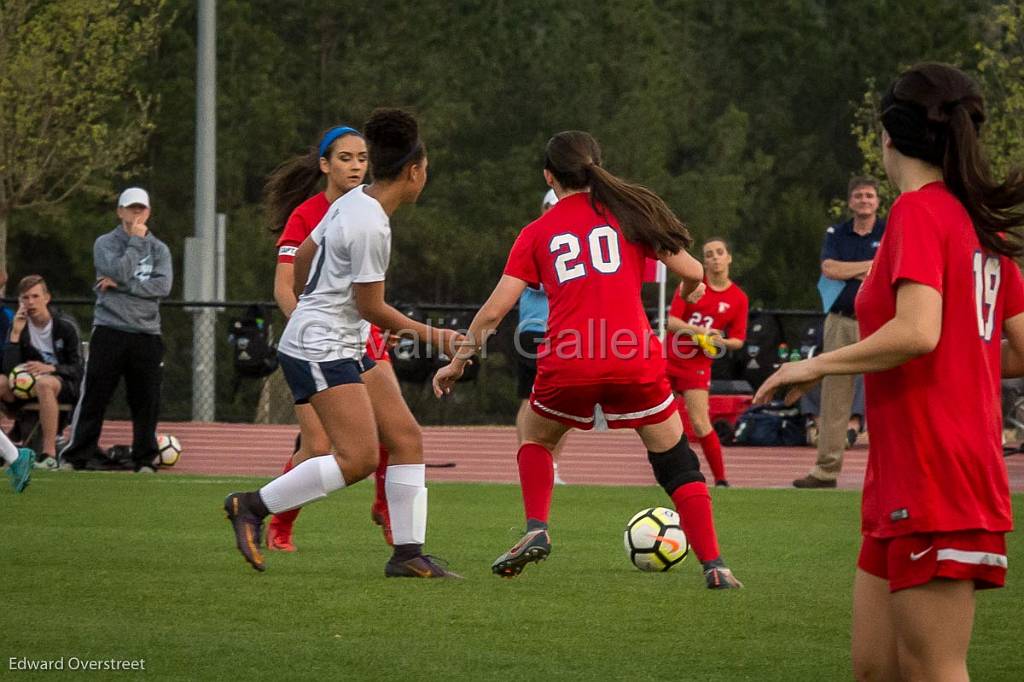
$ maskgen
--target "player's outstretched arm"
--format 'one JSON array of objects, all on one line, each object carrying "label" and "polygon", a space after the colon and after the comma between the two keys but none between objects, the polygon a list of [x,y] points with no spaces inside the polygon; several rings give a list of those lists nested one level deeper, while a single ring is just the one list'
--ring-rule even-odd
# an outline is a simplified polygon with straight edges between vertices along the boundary
[{"label": "player's outstretched arm", "polygon": [[703,265],[687,251],[681,250],[675,254],[663,253],[659,254],[658,258],[671,271],[682,278],[681,295],[685,300],[699,287],[703,280],[704,274]]},{"label": "player's outstretched arm", "polygon": [[357,308],[362,318],[375,325],[388,334],[406,335],[411,334],[426,342],[443,349],[446,354],[453,356],[457,349],[457,343],[463,339],[462,335],[453,330],[435,327],[413,320],[384,301],[385,284],[383,280],[378,282],[358,283],[353,284],[353,294]]},{"label": "player's outstretched arm", "polygon": [[1001,370],[1003,378],[1014,378],[1024,376],[1024,313],[1005,320],[1003,330],[1006,338],[1002,342]]},{"label": "player's outstretched arm", "polygon": [[461,376],[467,362],[485,345],[487,340],[495,331],[509,311],[515,306],[527,285],[526,281],[504,274],[488,299],[474,317],[464,340],[460,343],[448,366],[440,369],[435,375],[433,382],[435,396],[440,397],[450,392],[455,383]]}]

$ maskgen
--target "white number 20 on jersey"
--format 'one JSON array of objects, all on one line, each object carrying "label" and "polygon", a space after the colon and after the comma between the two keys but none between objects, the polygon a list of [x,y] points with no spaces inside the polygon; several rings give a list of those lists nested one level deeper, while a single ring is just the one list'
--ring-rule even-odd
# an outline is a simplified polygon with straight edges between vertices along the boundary
[{"label": "white number 20 on jersey", "polygon": [[[621,265],[618,234],[612,227],[605,225],[594,228],[587,236],[587,244],[591,266],[600,273],[609,274],[617,272]],[[581,241],[575,234],[567,233],[556,235],[552,238],[549,245],[551,253],[557,254],[555,262],[555,270],[560,284],[587,275],[585,259],[581,258]]]},{"label": "white number 20 on jersey", "polygon": [[990,341],[993,333],[995,308],[1001,280],[1000,258],[996,257],[985,256],[979,251],[974,254],[973,266],[975,285],[975,292],[977,319],[980,336],[986,341]]}]

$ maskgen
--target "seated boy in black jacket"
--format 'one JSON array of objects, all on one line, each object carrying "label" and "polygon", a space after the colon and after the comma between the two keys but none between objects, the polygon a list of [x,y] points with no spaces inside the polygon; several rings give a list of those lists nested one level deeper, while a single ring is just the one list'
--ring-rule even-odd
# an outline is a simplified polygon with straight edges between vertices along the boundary
[{"label": "seated boy in black jacket", "polygon": [[12,390],[8,374],[19,364],[36,378],[35,391],[39,404],[40,425],[42,430],[42,445],[36,464],[37,468],[57,468],[56,441],[59,418],[59,404],[76,404],[83,372],[79,335],[74,323],[64,316],[51,312],[49,305],[51,297],[44,279],[38,275],[29,275],[20,281],[18,287],[19,307],[13,321],[7,342],[4,346],[0,380],[0,400],[10,404],[18,401]]}]

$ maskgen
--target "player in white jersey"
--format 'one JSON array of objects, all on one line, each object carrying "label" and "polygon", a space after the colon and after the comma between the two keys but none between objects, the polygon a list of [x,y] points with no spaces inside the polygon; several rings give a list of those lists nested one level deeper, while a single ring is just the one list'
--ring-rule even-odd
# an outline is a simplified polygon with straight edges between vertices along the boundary
[{"label": "player in white jersey", "polygon": [[310,362],[323,363],[346,360],[363,361],[370,324],[362,318],[353,295],[353,284],[383,282],[390,258],[391,234],[388,216],[379,201],[366,194],[367,185],[352,190],[335,201],[309,238],[317,245],[312,268],[296,307],[282,336],[278,347],[279,353]]},{"label": "player in white jersey", "polygon": [[[324,426],[336,453],[309,458],[257,491],[228,495],[224,506],[235,533],[237,547],[250,565],[260,572],[266,568],[258,544],[265,516],[303,506],[371,475],[378,464],[378,428],[391,455],[385,481],[395,549],[385,568],[386,577],[460,577],[422,551],[426,529],[427,495],[420,428],[403,399],[393,374],[375,370],[375,363],[364,354],[371,321],[385,331],[410,333],[452,354],[462,337],[452,330],[436,329],[412,320],[384,302],[384,282],[390,255],[390,215],[403,204],[416,202],[426,182],[428,161],[415,119],[399,109],[382,109],[374,112],[364,127],[375,182],[355,189],[338,199],[295,255],[295,282],[306,282],[278,348],[280,363],[297,404],[309,401]],[[375,417],[371,403],[394,406]]]}]

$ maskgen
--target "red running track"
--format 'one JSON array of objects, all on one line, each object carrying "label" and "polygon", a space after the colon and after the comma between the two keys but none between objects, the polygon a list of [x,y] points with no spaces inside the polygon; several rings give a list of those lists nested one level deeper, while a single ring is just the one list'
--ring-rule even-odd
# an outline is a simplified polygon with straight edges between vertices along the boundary
[{"label": "red running track", "polygon": [[[162,423],[159,431],[176,435],[183,445],[183,457],[173,469],[164,469],[166,473],[271,477],[279,473],[292,448],[297,426],[188,422]],[[513,427],[424,427],[425,458],[428,464],[455,463],[453,468],[428,468],[428,478],[433,481],[485,482],[511,483],[519,481],[515,464],[516,438]],[[571,432],[560,460],[560,475],[570,484],[623,485],[655,485],[641,441],[633,431]],[[789,487],[792,480],[806,474],[815,460],[815,449],[806,447],[752,448],[728,447],[723,450],[729,479],[734,486],[764,488]],[[838,487],[852,489],[861,488],[868,446],[859,444],[847,452]],[[106,422],[101,443],[105,447],[118,443],[131,443],[130,422]],[[1024,454],[1007,458],[1011,490],[1024,493]]]}]

